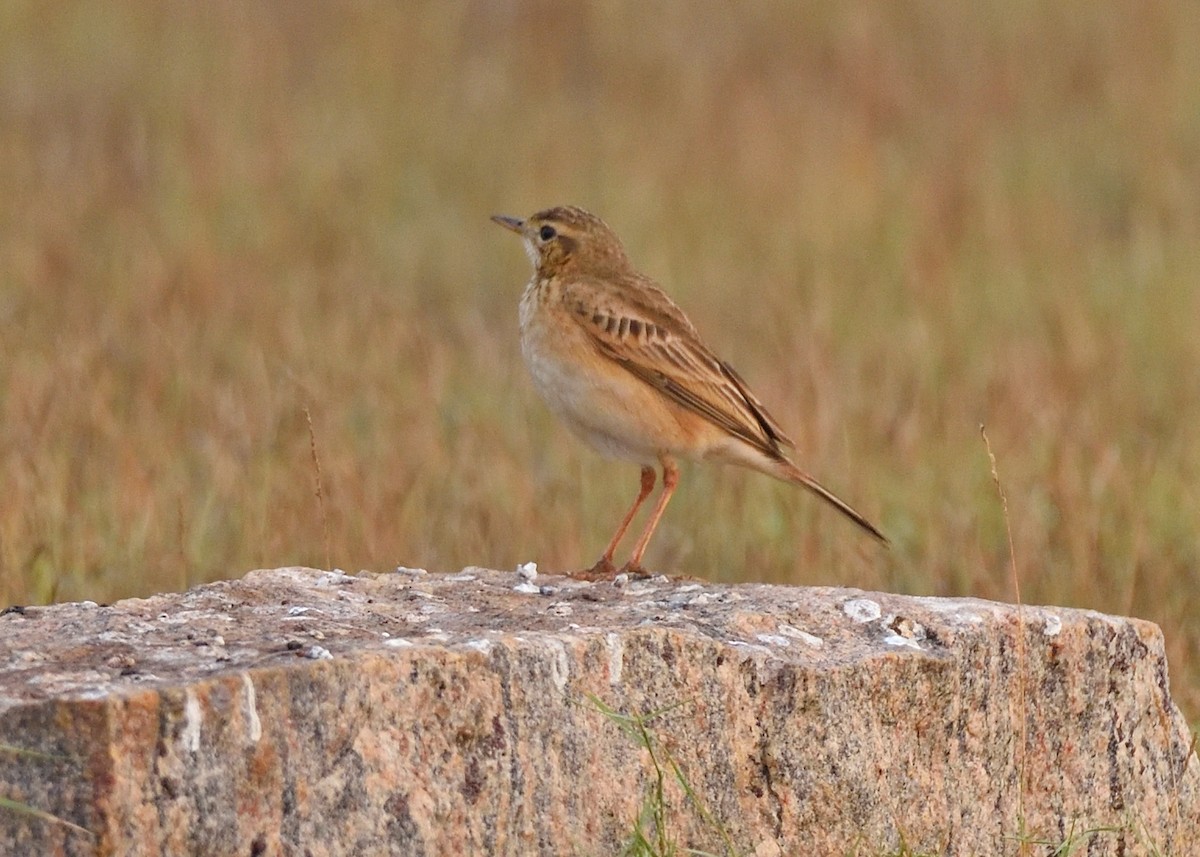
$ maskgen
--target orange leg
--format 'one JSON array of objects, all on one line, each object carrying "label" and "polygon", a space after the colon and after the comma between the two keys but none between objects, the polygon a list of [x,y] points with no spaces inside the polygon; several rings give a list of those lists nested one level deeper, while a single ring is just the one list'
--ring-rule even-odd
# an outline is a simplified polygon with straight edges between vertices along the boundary
[{"label": "orange leg", "polygon": [[627,572],[638,573],[643,571],[641,564],[642,557],[653,534],[678,483],[679,473],[678,467],[672,459],[664,455],[660,457],[663,468],[663,490],[644,530],[635,545],[629,561],[622,570]]},{"label": "orange leg", "polygon": [[633,519],[643,503],[655,486],[656,476],[654,468],[645,465],[641,471],[641,484],[639,493],[630,509],[625,516],[601,557],[594,566],[584,574],[591,576],[615,576],[616,568],[613,562],[614,553],[625,535]]}]

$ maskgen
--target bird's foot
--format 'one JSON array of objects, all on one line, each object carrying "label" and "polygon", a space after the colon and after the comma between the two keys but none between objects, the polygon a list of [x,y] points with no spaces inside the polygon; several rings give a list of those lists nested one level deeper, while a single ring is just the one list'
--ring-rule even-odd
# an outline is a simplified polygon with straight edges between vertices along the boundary
[{"label": "bird's foot", "polygon": [[618,571],[609,557],[602,557],[590,568],[572,572],[566,576],[579,580],[592,581],[611,580],[617,576]]},{"label": "bird's foot", "polygon": [[626,574],[630,580],[646,580],[654,576],[641,565],[628,562],[620,569],[620,574]]}]

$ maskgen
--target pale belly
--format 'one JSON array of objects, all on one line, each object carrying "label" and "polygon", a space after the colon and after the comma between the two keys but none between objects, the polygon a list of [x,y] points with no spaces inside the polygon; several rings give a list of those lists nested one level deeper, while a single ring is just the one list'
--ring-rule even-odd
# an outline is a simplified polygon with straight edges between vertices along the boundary
[{"label": "pale belly", "polygon": [[573,432],[604,456],[649,465],[658,464],[661,455],[702,458],[708,449],[702,442],[697,449],[696,419],[618,365],[606,361],[593,351],[594,347],[584,332],[568,319],[569,325],[547,325],[527,317],[522,325],[522,352],[536,389],[553,412],[564,421]]}]

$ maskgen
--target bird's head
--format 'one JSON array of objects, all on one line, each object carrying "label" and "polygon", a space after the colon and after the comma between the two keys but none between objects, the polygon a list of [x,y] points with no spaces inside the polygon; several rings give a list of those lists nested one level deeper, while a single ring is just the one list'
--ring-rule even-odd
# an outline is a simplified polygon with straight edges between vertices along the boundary
[{"label": "bird's head", "polygon": [[523,237],[527,254],[538,273],[544,275],[567,272],[601,273],[625,269],[629,263],[620,240],[609,226],[598,217],[580,208],[572,206],[560,206],[541,211],[525,219],[501,215],[492,216],[493,221]]}]

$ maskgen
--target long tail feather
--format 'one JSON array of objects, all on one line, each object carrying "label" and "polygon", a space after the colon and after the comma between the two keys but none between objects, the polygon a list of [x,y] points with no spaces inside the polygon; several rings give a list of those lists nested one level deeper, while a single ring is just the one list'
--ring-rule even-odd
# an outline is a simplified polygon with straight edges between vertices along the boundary
[{"label": "long tail feather", "polygon": [[882,532],[863,515],[822,485],[818,481],[786,459],[779,459],[777,475],[789,481],[802,486],[827,502],[869,534],[886,546],[890,546],[890,542]]}]

